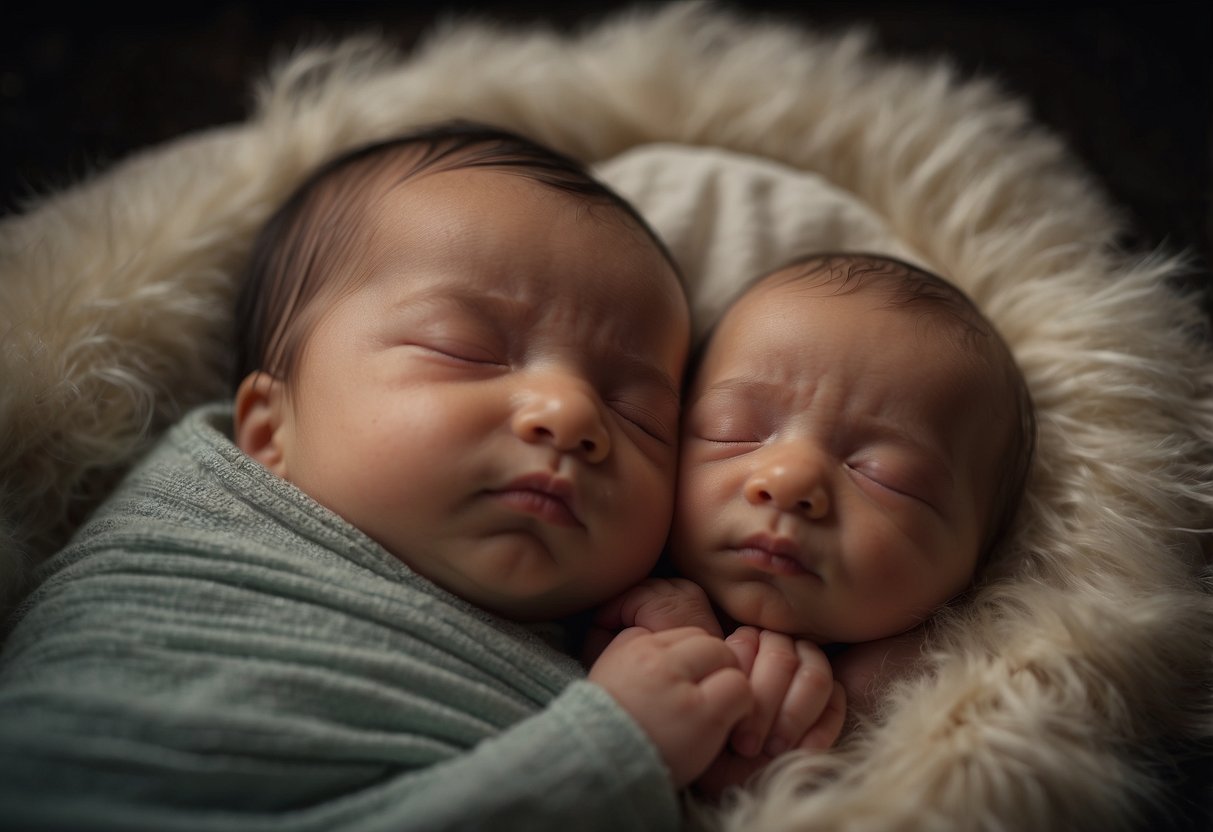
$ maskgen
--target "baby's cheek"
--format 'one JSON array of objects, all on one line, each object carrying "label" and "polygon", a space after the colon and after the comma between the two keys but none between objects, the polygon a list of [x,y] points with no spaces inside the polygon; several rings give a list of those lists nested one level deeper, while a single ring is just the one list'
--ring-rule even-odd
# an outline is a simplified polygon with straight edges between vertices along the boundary
[{"label": "baby's cheek", "polygon": [[861,563],[852,563],[852,575],[859,579],[860,591],[874,597],[889,597],[896,598],[899,594],[904,596],[919,584],[917,571],[926,567],[926,563],[918,562],[917,569],[905,552],[876,550],[867,552],[865,557]]},{"label": "baby's cheek", "polygon": [[865,640],[892,635],[912,627],[930,615],[949,595],[938,567],[920,553],[892,547],[879,552],[871,552],[862,567],[852,574],[854,580],[849,588],[853,598],[856,612],[865,611],[853,620],[863,631],[863,638],[849,640]]},{"label": "baby's cheek", "polygon": [[[632,459],[620,467],[619,475],[607,486],[602,496],[609,505],[604,514],[604,530],[612,539],[611,548],[626,546],[628,551],[635,551],[640,558],[651,557],[656,560],[670,533],[672,518],[676,510],[675,478],[672,472],[675,463],[672,459],[664,465],[644,460]],[[617,559],[621,555],[617,552],[610,556]]]},{"label": "baby's cheek", "polygon": [[683,460],[677,484],[678,498],[677,510],[681,516],[701,521],[715,517],[727,506],[730,501],[741,497],[741,491],[737,483],[737,473],[730,470],[730,466],[721,463],[699,462]]},{"label": "baby's cheek", "polygon": [[902,531],[883,518],[871,518],[861,527],[853,526],[850,535],[841,541],[845,562],[845,572],[854,591],[861,596],[882,597],[912,594],[921,581],[921,571],[930,569],[930,564]]},{"label": "baby's cheek", "polygon": [[672,545],[680,555],[687,557],[702,555],[707,544],[706,539],[710,507],[697,491],[680,486],[675,496],[672,524]]}]

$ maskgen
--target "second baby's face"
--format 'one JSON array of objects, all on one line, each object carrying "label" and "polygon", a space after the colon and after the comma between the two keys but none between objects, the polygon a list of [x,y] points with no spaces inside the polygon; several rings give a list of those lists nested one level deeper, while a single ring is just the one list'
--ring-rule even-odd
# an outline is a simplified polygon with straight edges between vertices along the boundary
[{"label": "second baby's face", "polygon": [[587,204],[518,175],[480,168],[430,173],[391,190],[373,214],[372,242],[351,267],[366,270],[369,278],[335,300],[307,337],[297,376],[280,406],[280,474],[374,539],[422,575],[473,603],[517,619],[549,618],[589,608],[644,577],[655,563],[668,532],[676,470],[678,384],[689,342],[689,312],[675,272],[652,241],[613,207]]},{"label": "second baby's face", "polygon": [[973,358],[928,315],[886,307],[879,288],[843,293],[774,277],[751,289],[726,313],[708,345],[687,399],[671,554],[678,571],[702,585],[715,602],[736,621],[799,635],[822,643],[867,641],[905,631],[967,586],[974,571],[990,509],[998,450],[1005,434],[1000,425],[1009,403],[995,401],[981,361]]}]

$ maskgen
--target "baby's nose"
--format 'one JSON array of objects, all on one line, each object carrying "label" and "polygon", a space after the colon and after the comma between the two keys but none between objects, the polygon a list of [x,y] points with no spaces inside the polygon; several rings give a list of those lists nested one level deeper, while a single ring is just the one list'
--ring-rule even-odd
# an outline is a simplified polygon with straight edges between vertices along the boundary
[{"label": "baby's nose", "polygon": [[744,496],[752,505],[770,505],[783,512],[801,513],[811,519],[821,519],[830,511],[830,498],[825,470],[822,463],[814,459],[806,458],[790,460],[769,461],[754,471],[744,484]]},{"label": "baby's nose", "polygon": [[514,414],[512,425],[515,434],[524,441],[531,443],[546,443],[562,453],[577,454],[590,463],[602,462],[610,454],[610,439],[600,401],[588,384],[579,379],[561,374],[549,374],[530,384]]}]

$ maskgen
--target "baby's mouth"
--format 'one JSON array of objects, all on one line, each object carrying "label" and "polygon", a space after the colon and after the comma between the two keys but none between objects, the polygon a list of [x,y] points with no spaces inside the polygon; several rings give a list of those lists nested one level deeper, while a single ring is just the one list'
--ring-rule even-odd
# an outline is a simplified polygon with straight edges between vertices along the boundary
[{"label": "baby's mouth", "polygon": [[516,478],[500,489],[493,489],[488,492],[494,499],[512,510],[532,515],[549,524],[562,527],[580,527],[584,525],[575,511],[574,490],[569,481],[544,472],[538,472]]},{"label": "baby's mouth", "polygon": [[745,539],[733,549],[743,562],[757,569],[779,575],[793,576],[817,573],[805,565],[805,558],[799,547],[790,539],[766,534],[756,534]]}]

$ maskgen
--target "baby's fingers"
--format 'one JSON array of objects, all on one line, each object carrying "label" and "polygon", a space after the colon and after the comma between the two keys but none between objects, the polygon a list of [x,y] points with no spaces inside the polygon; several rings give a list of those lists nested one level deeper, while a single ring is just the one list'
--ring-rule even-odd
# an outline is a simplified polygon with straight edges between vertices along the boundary
[{"label": "baby's fingers", "polygon": [[653,630],[663,630],[686,626],[698,627],[719,638],[723,636],[719,622],[703,589],[693,582],[679,578],[669,579],[649,579],[639,586],[637,590],[624,596],[621,613],[626,622],[641,625]]},{"label": "baby's fingers", "polygon": [[740,669],[748,676],[751,674],[759,648],[760,632],[757,628],[750,626],[743,626],[738,628],[726,638],[725,642],[737,657]]},{"label": "baby's fingers", "polygon": [[[760,632],[758,648],[749,677],[755,700],[755,710],[736,727],[731,739],[731,744],[738,754],[747,757],[755,756],[761,751],[800,666],[800,662],[793,639],[784,634],[765,630]],[[807,730],[808,722],[802,727]]]},{"label": "baby's fingers", "polygon": [[699,687],[704,702],[708,724],[716,726],[726,726],[719,736],[719,743],[723,744],[729,728],[749,713],[753,706],[754,701],[748,678],[740,671],[732,666],[712,673],[700,682]]},{"label": "baby's fingers", "polygon": [[845,690],[840,682],[834,680],[830,697],[825,709],[817,722],[805,735],[797,747],[809,750],[823,750],[832,747],[841,734],[845,719],[846,709],[846,699]]},{"label": "baby's fingers", "polygon": [[[841,729],[845,703],[841,686],[833,680],[831,667],[823,652],[814,644],[799,640],[794,643],[799,665],[789,684],[786,695],[781,703],[764,750],[769,755],[773,757],[793,747],[825,748],[832,744]],[[838,709],[837,730],[831,733],[835,714],[829,710],[832,703]],[[814,744],[806,744],[808,738],[819,726],[822,730],[815,736]],[[824,740],[825,745],[816,744]]]},{"label": "baby's fingers", "polygon": [[738,665],[737,657],[721,638],[709,635],[696,627],[685,627],[655,633],[654,638],[665,646],[669,667],[681,677],[693,681],[699,681],[724,668],[736,669]]}]

